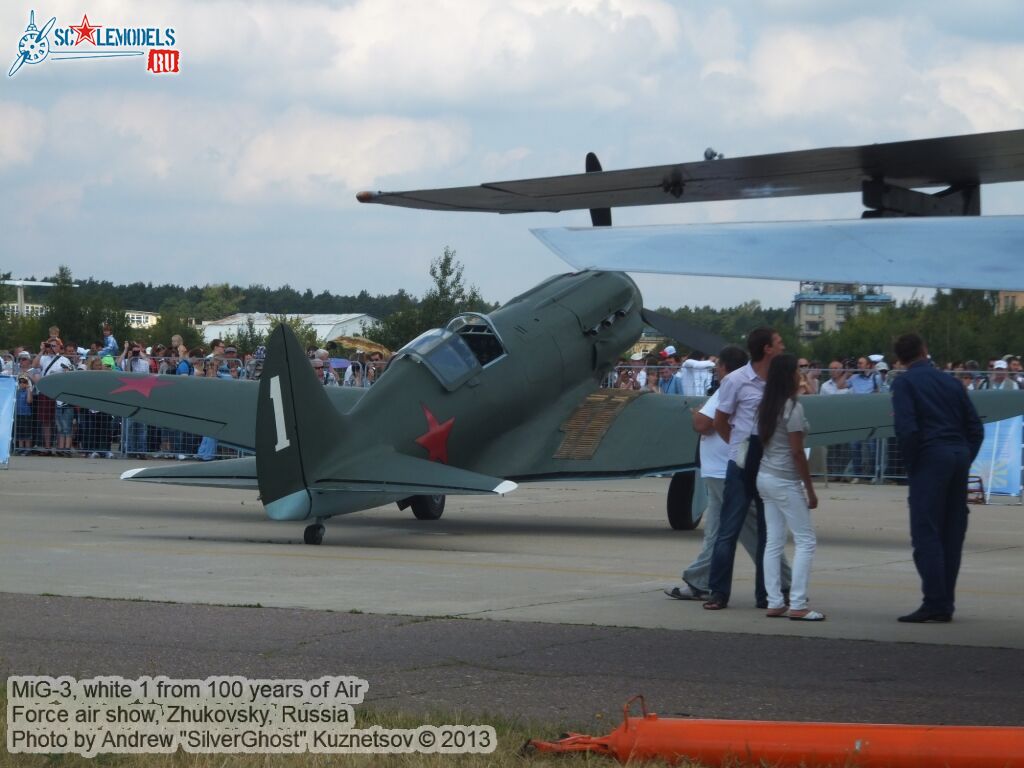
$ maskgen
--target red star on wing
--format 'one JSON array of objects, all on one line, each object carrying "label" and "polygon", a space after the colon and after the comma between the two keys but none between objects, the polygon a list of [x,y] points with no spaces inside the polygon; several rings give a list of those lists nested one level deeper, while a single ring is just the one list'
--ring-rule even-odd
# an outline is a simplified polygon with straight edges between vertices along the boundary
[{"label": "red star on wing", "polygon": [[454,416],[443,423],[440,423],[426,405],[421,403],[427,421],[428,429],[426,433],[416,439],[415,442],[420,445],[428,451],[428,460],[448,464],[447,442],[454,423]]},{"label": "red star on wing", "polygon": [[74,44],[76,46],[81,43],[87,41],[96,46],[95,31],[103,27],[100,25],[91,25],[86,14],[83,14],[83,18],[82,22],[79,26],[69,25],[69,28],[76,32],[78,36]]},{"label": "red star on wing", "polygon": [[111,391],[110,394],[114,394],[130,392],[137,392],[148,398],[154,389],[167,386],[171,386],[171,382],[161,380],[155,376],[145,376],[136,378],[117,377],[123,386]]}]

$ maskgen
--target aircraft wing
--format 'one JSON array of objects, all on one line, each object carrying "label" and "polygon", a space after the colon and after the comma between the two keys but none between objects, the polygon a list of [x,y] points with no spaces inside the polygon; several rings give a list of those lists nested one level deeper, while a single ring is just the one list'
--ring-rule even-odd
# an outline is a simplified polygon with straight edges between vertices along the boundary
[{"label": "aircraft wing", "polygon": [[853,192],[861,192],[864,180],[883,179],[888,184],[905,188],[959,186],[1024,180],[1024,130],[1006,131],[846,147],[837,147],[522,180],[491,182],[475,186],[395,192],[361,192],[356,198],[361,202],[436,210],[512,213],[582,209]]},{"label": "aircraft wing", "polygon": [[[169,375],[158,376],[117,372],[77,371],[45,377],[38,382],[39,391],[52,398],[78,406],[118,416],[132,418],[144,423],[212,437],[239,447],[255,449],[255,429],[258,382]],[[349,387],[324,388],[335,407],[344,412],[350,409],[366,390]]]},{"label": "aircraft wing", "polygon": [[[692,398],[608,389],[595,392],[554,430],[549,422],[543,437],[544,422],[528,425],[508,435],[497,448],[482,457],[480,471],[494,471],[503,463],[505,476],[518,482],[557,479],[590,479],[645,476],[694,469],[697,464],[697,436],[692,427],[692,409],[701,407],[706,398]],[[888,396],[817,396],[801,397],[811,429],[806,442],[809,447],[893,436],[892,402]],[[987,391],[969,393],[982,421],[998,421],[1024,413],[1024,390],[1015,392]],[[510,456],[528,457],[509,471]]]},{"label": "aircraft wing", "polygon": [[533,229],[533,233],[552,251],[575,268],[635,272],[849,283],[862,283],[867,275],[874,284],[993,290],[1024,290],[1024,263],[1010,254],[1024,252],[1024,216],[952,216],[845,220]]}]

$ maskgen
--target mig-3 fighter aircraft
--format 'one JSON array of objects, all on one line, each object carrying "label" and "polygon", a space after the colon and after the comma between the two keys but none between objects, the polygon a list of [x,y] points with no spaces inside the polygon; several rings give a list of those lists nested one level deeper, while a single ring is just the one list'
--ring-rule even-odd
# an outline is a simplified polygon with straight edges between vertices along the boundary
[{"label": "mig-3 fighter aircraft", "polygon": [[[394,502],[423,519],[439,519],[447,494],[504,494],[523,482],[559,479],[616,478],[675,473],[667,501],[672,527],[693,528],[700,518],[696,433],[691,428],[691,410],[704,400],[604,388],[599,385],[649,324],[688,346],[716,353],[722,340],[644,309],[636,283],[622,271],[586,269],[546,280],[489,314],[466,313],[406,344],[371,389],[325,388],[318,381],[292,332],[283,324],[272,333],[260,382],[76,371],[40,381],[43,394],[80,406],[203,435],[255,451],[255,456],[214,462],[129,470],[127,480],[257,489],[271,519],[306,522],[305,543],[321,543],[327,518]],[[595,158],[587,163],[593,174],[408,193],[360,193],[360,201],[452,210],[518,211],[591,207],[595,225],[608,225],[611,205],[682,201],[694,189],[693,199],[722,199],[729,195],[811,194],[851,187],[882,185],[880,219],[934,206],[950,215],[976,213],[980,183],[1024,179],[1024,131],[933,140],[926,153],[915,142],[763,156],[603,174]],[[802,397],[811,426],[810,447],[892,435],[891,406],[887,397],[835,398]],[[983,422],[1024,414],[1024,392],[983,391],[970,393]],[[986,257],[971,253],[992,267],[986,287],[1024,287],[1024,268],[1014,256]],[[800,267],[804,279],[837,280],[827,253]],[[882,258],[870,281],[900,283],[906,264]],[[909,185],[947,185],[951,191],[931,203],[909,188],[897,192],[893,178]],[[1000,236],[1020,246],[1020,224],[1011,224],[985,246],[996,256]],[[911,284],[935,285],[937,273],[956,271],[938,264]],[[725,263],[713,274],[734,274]]]}]

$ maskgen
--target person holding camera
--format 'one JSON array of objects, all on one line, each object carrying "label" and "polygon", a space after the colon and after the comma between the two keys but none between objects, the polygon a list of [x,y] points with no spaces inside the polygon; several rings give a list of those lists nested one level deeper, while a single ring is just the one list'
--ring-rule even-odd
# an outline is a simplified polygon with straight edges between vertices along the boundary
[{"label": "person holding camera", "polygon": [[[40,344],[40,351],[36,356],[32,366],[40,371],[39,378],[62,373],[73,369],[73,365],[62,353],[63,345],[58,337],[51,335],[48,339]],[[58,402],[40,393],[36,397],[36,406],[37,418],[41,427],[43,448],[45,452],[50,452],[52,448],[52,434]]]},{"label": "person holding camera", "polygon": [[[122,426],[122,453],[126,455],[134,454],[138,458],[144,458],[148,447],[148,431],[146,425],[135,420],[125,417]],[[124,344],[124,349],[119,357],[117,362],[120,369],[127,372],[146,374],[150,374],[150,362],[139,342],[129,341]]]}]

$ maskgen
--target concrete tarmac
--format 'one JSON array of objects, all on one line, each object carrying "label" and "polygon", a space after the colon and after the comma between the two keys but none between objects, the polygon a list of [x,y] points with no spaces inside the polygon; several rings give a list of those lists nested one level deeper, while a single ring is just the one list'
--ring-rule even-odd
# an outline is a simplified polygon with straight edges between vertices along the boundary
[{"label": "concrete tarmac", "polygon": [[[819,542],[811,579],[811,604],[829,616],[822,624],[768,619],[753,604],[753,565],[739,553],[731,608],[715,613],[661,594],[700,550],[702,532],[672,532],[664,519],[665,479],[526,485],[504,498],[450,497],[443,520],[424,523],[392,506],[329,521],[322,546],[302,545],[302,524],[268,521],[254,493],[122,482],[118,474],[138,462],[16,457],[0,476],[0,588],[4,617],[0,625],[0,658],[10,671],[181,675],[197,665],[206,674],[342,674],[367,676],[383,704],[499,711],[551,717],[551,683],[529,670],[565,670],[559,688],[575,692],[557,712],[578,722],[614,708],[641,687],[661,694],[653,708],[705,716],[1021,723],[1024,718],[1024,582],[1021,578],[1024,512],[1016,503],[972,507],[954,623],[947,625],[902,625],[894,618],[917,607],[921,596],[908,542],[905,487],[834,485],[818,489],[822,507],[814,513]],[[323,667],[339,657],[322,646],[333,635],[364,650],[342,657],[359,668]],[[447,683],[443,666],[418,667],[429,658],[448,659],[464,680]],[[174,606],[59,599],[49,595],[178,603]],[[265,634],[236,645],[240,625]],[[272,606],[289,611],[256,611],[206,606]],[[401,682],[405,659],[416,681],[411,690]]]}]

